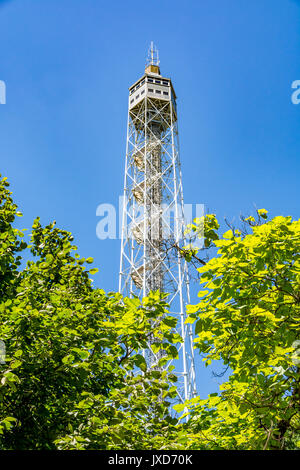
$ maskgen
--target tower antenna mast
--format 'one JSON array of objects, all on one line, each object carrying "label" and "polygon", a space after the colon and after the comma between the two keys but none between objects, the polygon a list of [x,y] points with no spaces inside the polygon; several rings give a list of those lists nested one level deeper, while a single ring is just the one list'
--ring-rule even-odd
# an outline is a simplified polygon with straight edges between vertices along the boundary
[{"label": "tower antenna mast", "polygon": [[149,65],[154,65],[159,66],[160,61],[159,60],[159,52],[157,48],[154,45],[153,41],[151,41],[150,46],[148,50],[148,56],[146,64],[146,68]]}]

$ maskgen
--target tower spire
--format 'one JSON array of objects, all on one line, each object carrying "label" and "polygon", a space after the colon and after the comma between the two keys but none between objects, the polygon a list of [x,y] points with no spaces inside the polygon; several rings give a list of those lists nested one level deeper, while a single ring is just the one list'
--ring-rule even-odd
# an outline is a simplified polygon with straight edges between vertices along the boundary
[{"label": "tower spire", "polygon": [[151,41],[148,51],[147,65],[154,65],[159,66],[160,61],[159,60],[159,54],[158,50],[154,44],[153,41]]},{"label": "tower spire", "polygon": [[153,73],[160,74],[160,70],[159,66],[160,62],[159,58],[159,54],[158,50],[154,44],[151,40],[150,46],[148,50],[148,54],[146,62],[146,67],[145,69],[146,73]]}]

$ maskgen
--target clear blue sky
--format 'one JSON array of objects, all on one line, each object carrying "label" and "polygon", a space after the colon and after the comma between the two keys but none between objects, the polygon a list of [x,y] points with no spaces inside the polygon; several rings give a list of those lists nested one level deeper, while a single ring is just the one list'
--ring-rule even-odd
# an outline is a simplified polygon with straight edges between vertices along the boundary
[{"label": "clear blue sky", "polygon": [[[146,53],[151,39],[159,47],[162,74],[172,78],[178,98],[180,140],[185,203],[203,203],[221,219],[237,220],[240,214],[250,215],[254,206],[268,208],[272,215],[284,214],[299,218],[300,128],[300,107],[291,103],[291,83],[300,78],[300,0],[186,0],[119,1],[86,0],[0,0],[0,79],[7,83],[7,105],[0,105],[0,172],[9,178],[16,200],[24,214],[22,225],[29,228],[34,217],[40,216],[44,224],[55,219],[58,225],[71,231],[82,256],[92,256],[100,270],[94,283],[108,291],[117,290],[120,240],[101,241],[96,238],[96,207],[101,203],[117,204],[123,183],[128,87],[143,74]],[[215,391],[216,382],[206,370],[201,377],[202,394]]]}]

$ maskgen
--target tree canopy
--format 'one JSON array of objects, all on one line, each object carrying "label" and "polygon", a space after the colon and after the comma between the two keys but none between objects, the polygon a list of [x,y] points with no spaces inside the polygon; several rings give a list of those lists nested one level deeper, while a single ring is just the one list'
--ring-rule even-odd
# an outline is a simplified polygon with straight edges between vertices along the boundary
[{"label": "tree canopy", "polygon": [[230,371],[230,377],[220,388],[220,392],[206,398],[198,397],[173,408],[189,420],[175,418],[171,406],[176,396],[176,374],[170,369],[164,372],[149,368],[141,351],[147,348],[149,336],[153,335],[164,347],[166,361],[177,354],[174,345],[182,340],[174,333],[175,319],[169,314],[165,296],[155,291],[143,299],[122,297],[120,293],[107,293],[93,286],[92,277],[95,272],[92,258],[81,258],[69,232],[56,227],[55,221],[43,227],[39,218],[34,220],[29,241],[25,242],[24,231],[14,228],[15,218],[21,215],[13,201],[6,177],[0,180],[0,339],[6,347],[5,361],[0,361],[0,449],[294,449],[300,447],[300,379],[299,368],[300,330],[299,325],[300,275],[299,271],[300,223],[289,217],[278,216],[268,221],[268,211],[260,208],[256,217],[245,218],[248,230],[232,228],[220,236],[220,225],[212,213],[190,225],[189,230],[196,237],[201,236],[204,225],[205,249],[215,248],[218,252],[205,263],[196,249],[188,247],[180,253],[189,261],[198,260],[201,288],[198,303],[189,305],[187,322],[194,323],[194,345],[206,364],[221,360]]},{"label": "tree canopy", "polygon": [[[220,360],[233,371],[228,381],[221,386],[221,393],[212,395],[204,400],[197,398],[190,402],[191,419],[188,426],[193,448],[228,449],[293,449],[300,445],[300,390],[299,357],[300,335],[299,323],[300,305],[300,222],[287,217],[278,216],[267,222],[267,210],[259,209],[257,223],[253,216],[245,219],[251,229],[251,233],[244,233],[240,230],[230,229],[220,238],[216,229],[208,242],[218,248],[217,256],[199,268],[202,288],[199,294],[200,302],[188,307],[190,322],[195,322],[195,346],[203,356],[204,363],[209,364],[214,360]],[[214,218],[211,214],[207,223],[218,230],[218,224],[212,222]],[[197,234],[198,222],[189,228]]]},{"label": "tree canopy", "polygon": [[[29,245],[22,241],[24,233],[12,227],[15,216],[20,214],[12,200],[5,177],[0,183],[0,226],[1,230],[0,263],[0,337],[6,347],[5,363],[0,365],[0,448],[5,449],[66,449],[152,448],[154,438],[158,440],[172,432],[176,421],[169,413],[170,400],[176,393],[176,377],[173,373],[147,370],[145,358],[139,352],[146,348],[149,333],[160,338],[163,334],[166,354],[174,355],[173,343],[179,339],[171,332],[173,319],[168,321],[167,303],[154,293],[144,299],[123,299],[119,293],[106,293],[100,289],[93,288],[90,276],[95,273],[95,268],[88,269],[93,258],[80,258],[70,233],[56,228],[54,222],[43,228],[38,218],[34,221]],[[32,257],[25,266],[21,266],[21,258],[29,249]]]}]

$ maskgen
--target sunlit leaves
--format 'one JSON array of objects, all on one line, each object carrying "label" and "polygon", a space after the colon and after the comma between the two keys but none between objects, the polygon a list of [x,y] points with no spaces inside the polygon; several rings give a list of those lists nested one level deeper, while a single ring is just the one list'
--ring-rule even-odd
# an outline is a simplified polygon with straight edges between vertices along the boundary
[{"label": "sunlit leaves", "polygon": [[[218,255],[200,268],[202,288],[199,294],[201,303],[188,307],[189,318],[187,322],[194,322],[197,315],[195,345],[204,355],[205,364],[220,359],[231,368],[232,374],[227,384],[223,384],[220,396],[190,407],[191,411],[195,444],[204,448],[294,448],[298,432],[300,389],[295,345],[300,338],[300,277],[299,262],[300,240],[300,222],[287,217],[279,216],[261,225],[252,216],[244,220],[252,227],[252,233],[241,236],[241,232],[229,230],[219,239],[212,241],[218,249]],[[267,210],[259,209],[256,214],[262,219],[267,219]],[[201,436],[196,432],[201,428]]]},{"label": "sunlit leaves", "polygon": [[174,344],[182,340],[175,331],[176,319],[168,315],[168,306],[162,294],[152,293],[142,301],[138,298],[126,299],[118,293],[106,293],[102,290],[93,288],[90,276],[97,272],[97,268],[86,269],[85,265],[91,265],[94,258],[80,258],[70,232],[57,228],[55,222],[42,226],[40,219],[35,219],[30,237],[30,253],[26,253],[27,264],[21,270],[19,253],[28,246],[22,240],[23,233],[11,227],[18,210],[12,200],[7,181],[3,178],[0,182],[0,318],[0,338],[6,345],[5,363],[0,364],[0,445],[2,449],[68,449],[151,448],[156,444],[161,447],[165,438],[174,434],[176,420],[169,415],[170,400],[176,396],[175,382],[177,378],[171,371],[150,370],[141,351],[148,347],[150,337],[163,349],[165,362],[178,354]]}]

